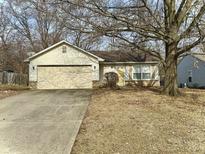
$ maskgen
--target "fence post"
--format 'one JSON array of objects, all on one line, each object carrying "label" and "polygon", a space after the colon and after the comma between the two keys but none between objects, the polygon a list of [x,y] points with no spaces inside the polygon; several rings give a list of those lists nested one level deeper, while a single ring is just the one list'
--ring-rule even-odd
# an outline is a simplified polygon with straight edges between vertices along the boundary
[{"label": "fence post", "polygon": [[3,78],[2,84],[7,84],[8,83],[7,76],[8,78],[7,73],[8,72],[3,72],[3,75],[2,80]]},{"label": "fence post", "polygon": [[4,83],[3,82],[3,72],[0,72],[0,84]]}]

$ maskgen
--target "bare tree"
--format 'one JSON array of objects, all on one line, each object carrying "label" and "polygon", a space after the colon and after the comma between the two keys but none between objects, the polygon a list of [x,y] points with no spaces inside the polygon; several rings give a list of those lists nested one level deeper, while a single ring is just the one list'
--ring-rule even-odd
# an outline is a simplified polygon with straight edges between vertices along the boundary
[{"label": "bare tree", "polygon": [[23,73],[27,72],[26,71],[26,66],[24,62],[24,58],[25,59],[27,55],[26,53],[27,49],[25,48],[26,46],[24,40],[14,28],[12,24],[11,23],[11,19],[8,13],[5,5],[2,5],[0,9],[0,53],[0,70],[6,70],[10,69],[16,72]]},{"label": "bare tree", "polygon": [[21,1],[13,0],[12,0],[4,2],[6,3],[7,11],[9,14],[10,20],[11,18],[10,22],[12,26],[16,31],[16,32],[20,34],[22,39],[26,39],[27,45],[29,42],[29,46],[31,47],[31,50],[35,51],[35,46],[34,41],[35,43],[35,36],[33,32],[32,34],[32,27],[30,22],[32,14],[31,8],[29,4],[28,3],[24,3]]},{"label": "bare tree", "polygon": [[[43,0],[27,0],[23,1],[15,0],[8,0],[6,4],[7,4],[7,10],[10,14],[11,20],[12,18],[11,23],[13,27],[20,35],[27,40],[27,44],[29,43],[33,51],[36,52],[41,49],[47,48],[49,46],[60,41],[65,32],[65,27],[64,18],[58,16],[58,8],[57,8],[53,6],[49,3]],[[39,47],[40,44],[40,49]]]},{"label": "bare tree", "polygon": [[66,24],[65,21],[65,17],[61,16],[59,16],[60,10],[60,8],[54,6],[47,2],[43,0],[38,0],[36,1],[34,0],[30,3],[32,3],[34,7],[33,14],[34,12],[34,20],[36,20],[37,26],[36,24],[38,34],[39,34],[41,44],[42,43],[42,48],[46,48],[52,44],[59,42],[62,38],[63,35],[64,37]]},{"label": "bare tree", "polygon": [[77,46],[86,50],[92,50],[100,48],[101,45],[103,40],[102,35],[100,35],[97,33],[88,33],[83,31],[84,27],[89,27],[90,25],[91,24],[82,21],[80,17],[82,17],[82,11],[79,7],[75,5],[69,4],[64,5],[64,3],[63,3],[54,1],[49,3],[52,4],[58,8],[60,16],[64,18],[64,20],[63,21],[66,27],[66,36],[64,36],[68,41]]},{"label": "bare tree", "polygon": [[51,1],[39,0],[7,0],[7,9],[10,14],[11,19],[11,23],[13,27],[21,36],[27,40],[26,43],[30,46],[32,51],[36,52],[58,42],[63,39],[66,39],[70,41],[74,44],[85,49],[91,49],[98,44],[94,42],[98,42],[101,40],[96,35],[84,33],[75,28],[75,26],[80,27],[78,26],[84,27],[89,24],[82,23],[79,19],[78,21],[74,20],[73,16],[66,11],[68,10],[73,12],[77,15],[78,11],[78,7],[73,7],[70,5],[64,5],[66,6],[60,4],[56,5],[55,1],[49,0]]},{"label": "bare tree", "polygon": [[[177,59],[183,54],[190,51],[191,49],[204,42],[204,33],[203,28],[204,24],[205,3],[201,0],[132,0],[128,1],[120,0],[110,0],[112,1],[103,0],[99,1],[95,0],[83,0],[79,1],[65,0],[60,3],[66,3],[74,7],[78,7],[81,12],[81,16],[78,14],[72,14],[77,19],[90,25],[78,30],[89,33],[98,33],[110,37],[114,37],[120,40],[128,47],[142,51],[151,55],[159,59],[163,65],[165,72],[165,83],[163,92],[168,95],[175,96],[179,94],[177,86]],[[156,45],[160,45],[162,50],[157,50]]]},{"label": "bare tree", "polygon": [[7,14],[5,13],[5,9],[3,5],[1,6],[0,7],[0,58],[1,56],[0,61],[0,69],[4,69],[8,64],[9,60],[8,59],[9,55],[8,50],[9,52],[9,43],[11,40],[11,34],[13,29],[12,29],[10,24],[9,21]]}]

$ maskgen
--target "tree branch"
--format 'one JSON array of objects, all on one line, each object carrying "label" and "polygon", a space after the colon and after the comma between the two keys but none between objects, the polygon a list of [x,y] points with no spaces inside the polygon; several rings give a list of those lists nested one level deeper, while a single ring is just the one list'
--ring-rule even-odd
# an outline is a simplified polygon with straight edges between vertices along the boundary
[{"label": "tree branch", "polygon": [[181,25],[186,17],[187,12],[189,12],[192,7],[192,0],[182,0],[182,1],[178,10],[175,16],[175,20],[179,26],[180,25]]},{"label": "tree branch", "polygon": [[184,53],[189,51],[193,48],[201,43],[204,43],[203,38],[204,40],[204,37],[200,37],[198,40],[191,44],[181,48],[180,49],[179,47],[177,51],[179,52],[177,52],[175,57],[177,58],[179,56]]},{"label": "tree branch", "polygon": [[198,14],[197,13],[197,17],[196,15],[193,20],[187,29],[180,35],[179,39],[183,39],[186,35],[188,35],[197,23],[202,17],[205,13],[205,5],[203,5],[200,10]]}]

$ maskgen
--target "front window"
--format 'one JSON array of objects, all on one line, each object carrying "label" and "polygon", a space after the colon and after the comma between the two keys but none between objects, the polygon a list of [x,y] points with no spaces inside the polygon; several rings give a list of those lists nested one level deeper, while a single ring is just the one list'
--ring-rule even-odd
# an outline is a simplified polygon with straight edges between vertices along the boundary
[{"label": "front window", "polygon": [[133,66],[133,79],[138,80],[147,80],[151,79],[151,74],[150,65],[137,65]]}]

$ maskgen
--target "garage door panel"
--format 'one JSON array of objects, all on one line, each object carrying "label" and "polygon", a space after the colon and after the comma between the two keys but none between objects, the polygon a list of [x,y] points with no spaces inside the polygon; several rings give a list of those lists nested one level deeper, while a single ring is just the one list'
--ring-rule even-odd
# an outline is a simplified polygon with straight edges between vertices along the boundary
[{"label": "garage door panel", "polygon": [[92,88],[92,73],[91,66],[70,66],[62,67],[58,66],[60,67],[38,67],[38,85],[37,83],[38,89],[83,89]]}]

